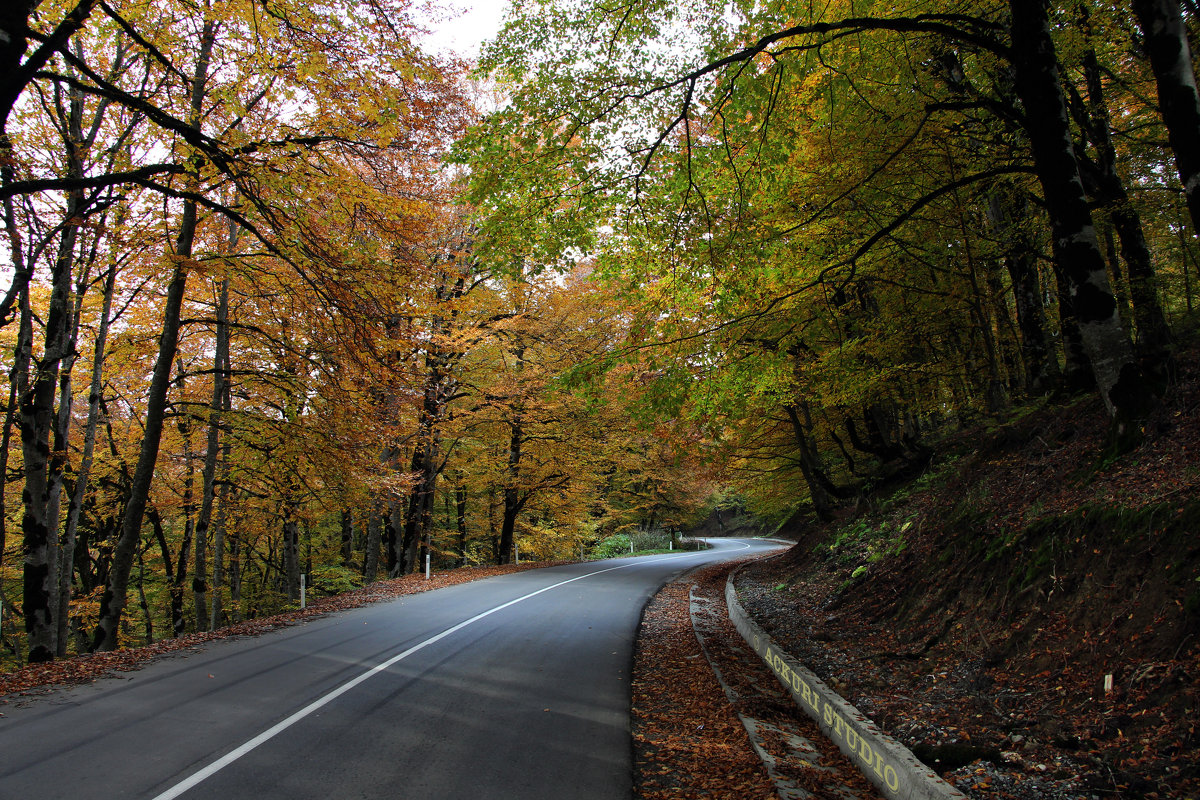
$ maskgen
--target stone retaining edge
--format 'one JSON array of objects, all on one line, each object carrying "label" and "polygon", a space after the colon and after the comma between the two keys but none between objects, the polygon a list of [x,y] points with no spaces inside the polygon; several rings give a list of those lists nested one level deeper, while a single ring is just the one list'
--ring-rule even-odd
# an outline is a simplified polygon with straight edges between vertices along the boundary
[{"label": "stone retaining edge", "polygon": [[749,616],[738,602],[734,581],[738,570],[734,570],[727,580],[725,596],[730,618],[741,635],[765,661],[801,708],[817,722],[823,733],[839,747],[888,800],[965,800],[965,796],[924,765],[905,747],[882,731],[852,705],[830,689],[814,674],[776,644]]}]

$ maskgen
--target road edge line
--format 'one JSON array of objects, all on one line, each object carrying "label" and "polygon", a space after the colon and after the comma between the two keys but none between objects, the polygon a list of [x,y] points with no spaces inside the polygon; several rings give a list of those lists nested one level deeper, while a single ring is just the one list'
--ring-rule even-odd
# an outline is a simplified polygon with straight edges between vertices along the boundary
[{"label": "road edge line", "polygon": [[801,709],[816,721],[823,734],[837,745],[888,800],[965,800],[965,795],[947,783],[920,761],[906,748],[881,730],[856,708],[827,686],[800,662],[781,648],[750,618],[738,601],[733,581],[740,568],[730,573],[726,583],[725,597],[729,616],[741,636],[767,664]]}]

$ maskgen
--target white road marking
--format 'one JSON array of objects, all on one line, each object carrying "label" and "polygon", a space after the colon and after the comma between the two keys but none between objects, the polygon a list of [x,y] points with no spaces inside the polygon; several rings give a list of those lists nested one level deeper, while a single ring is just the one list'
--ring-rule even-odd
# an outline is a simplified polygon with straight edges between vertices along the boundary
[{"label": "white road marking", "polygon": [[[468,626],[497,612],[541,594],[579,580],[645,563],[644,558],[630,563],[608,568],[576,577],[548,586],[485,611],[409,648],[334,689],[190,776],[156,796],[151,800],[173,800],[298,722],[373,676],[419,651],[450,636]],[[691,553],[662,557],[656,560],[694,556],[700,553]],[[739,541],[743,549],[748,549],[749,545]]]}]

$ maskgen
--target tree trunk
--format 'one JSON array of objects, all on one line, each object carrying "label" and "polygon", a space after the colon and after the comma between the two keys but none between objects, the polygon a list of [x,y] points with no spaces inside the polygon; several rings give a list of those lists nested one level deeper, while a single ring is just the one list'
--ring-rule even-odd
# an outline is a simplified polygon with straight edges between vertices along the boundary
[{"label": "tree trunk", "polygon": [[7,505],[5,499],[8,471],[8,463],[13,426],[18,414],[18,399],[28,390],[29,372],[31,359],[32,315],[26,291],[19,298],[19,323],[17,341],[14,351],[14,360],[10,375],[10,387],[3,432],[0,438],[0,559],[5,551],[7,540]]},{"label": "tree trunk", "polygon": [[502,565],[511,563],[515,533],[515,522],[527,498],[519,490],[523,439],[523,431],[520,413],[516,412],[510,424],[510,439],[507,466],[508,471],[507,482],[503,490],[503,507],[500,536],[496,563]]},{"label": "tree trunk", "polygon": [[[37,48],[29,59],[22,63],[29,46],[30,33],[29,18],[40,5],[40,0],[6,0],[0,7],[0,140],[0,162],[9,163],[11,147],[6,135],[8,119],[17,101],[27,85],[52,56],[57,48]],[[50,38],[61,47],[70,37],[83,26],[99,0],[78,0],[58,23]]]},{"label": "tree trunk", "polygon": [[1067,282],[1077,322],[1096,382],[1113,424],[1113,444],[1121,450],[1140,440],[1142,423],[1154,404],[1121,323],[1076,161],[1044,0],[1010,0],[1016,91],[1024,107],[1026,127],[1052,227],[1055,260]]},{"label": "tree trunk", "polygon": [[[179,602],[179,616],[172,619],[174,638],[184,634],[186,623],[182,610],[187,574],[192,555],[192,549],[195,542],[195,500],[194,495],[195,473],[195,456],[192,445],[192,418],[187,412],[178,417],[177,425],[184,447],[185,477],[181,508],[184,520],[184,532],[171,589],[173,598],[178,594]],[[178,384],[183,390],[185,370],[181,361],[178,365]],[[197,606],[196,621],[202,626],[207,622],[207,607],[202,616]],[[196,556],[197,561],[203,563],[203,557]],[[193,592],[195,588],[195,578],[193,578]]]},{"label": "tree trunk", "polygon": [[[222,589],[224,578],[226,508],[228,497],[228,485],[223,481],[216,503],[217,508],[213,527],[213,580],[208,629],[213,631],[224,624],[224,612],[222,598]],[[226,445],[223,449],[222,457],[227,457],[228,449]]]},{"label": "tree trunk", "polygon": [[1084,67],[1090,110],[1091,125],[1097,153],[1096,174],[1100,200],[1108,207],[1111,221],[1120,242],[1122,256],[1128,268],[1128,280],[1137,332],[1136,344],[1144,362],[1153,365],[1161,364],[1165,361],[1171,335],[1159,300],[1157,282],[1141,219],[1128,194],[1116,168],[1116,154],[1110,132],[1110,116],[1104,96],[1099,64],[1093,49],[1084,54]]},{"label": "tree trunk", "polygon": [[[58,394],[60,368],[69,369],[73,360],[71,287],[78,228],[74,221],[85,212],[83,197],[77,192],[68,196],[67,213],[53,270],[50,306],[45,325],[45,345],[30,387],[20,399],[20,428],[25,477],[23,497],[24,575],[23,607],[30,663],[53,660],[57,651],[58,626],[55,617],[58,593],[57,571],[59,502],[65,451],[51,451],[51,437],[56,428],[55,401]],[[78,159],[69,156],[70,171],[79,172]]]},{"label": "tree trunk", "polygon": [[796,405],[785,405],[784,410],[791,424],[795,441],[798,449],[801,472],[806,482],[816,515],[822,522],[831,520],[837,504],[835,498],[836,489],[826,474],[815,448],[809,437],[809,429],[802,423]]},{"label": "tree trunk", "polygon": [[1004,263],[1011,281],[1018,326],[1021,336],[1021,353],[1025,369],[1027,393],[1033,396],[1045,394],[1054,388],[1060,377],[1059,366],[1048,337],[1035,251],[1024,230],[1028,215],[1023,197],[1014,197],[1011,187],[993,193],[989,199],[989,216],[1001,239],[1005,242]]},{"label": "tree trunk", "polygon": [[[204,630],[212,624],[208,595],[206,554],[208,545],[207,539],[216,495],[216,472],[221,445],[219,436],[222,424],[222,413],[225,397],[225,370],[229,355],[228,304],[229,290],[229,279],[226,275],[219,288],[216,320],[212,399],[210,403],[205,458],[202,470],[202,496],[200,509],[196,524],[196,556],[193,581],[194,600],[198,630]],[[230,222],[230,251],[236,246],[237,228]],[[214,564],[221,557],[214,553]]]},{"label": "tree trunk", "polygon": [[[985,391],[985,406],[989,414],[999,414],[1006,410],[1010,404],[1007,387],[1002,374],[1000,346],[997,339],[998,327],[994,323],[991,311],[994,306],[994,298],[989,297],[986,290],[990,283],[989,277],[992,271],[989,264],[980,264],[974,255],[970,225],[962,209],[964,204],[957,202],[958,214],[958,224],[961,232],[969,280],[972,290],[968,305],[970,312],[976,319],[975,329],[981,338],[987,370],[987,383]],[[952,158],[950,163],[952,179],[957,177],[957,169]],[[985,273],[982,280],[980,274],[981,268]]]},{"label": "tree trunk", "polygon": [[300,581],[301,569],[299,555],[299,525],[294,516],[296,509],[289,506],[288,515],[283,524],[283,556],[287,598],[289,603],[298,603],[300,598]]},{"label": "tree trunk", "polygon": [[144,588],[144,579],[145,575],[144,556],[142,549],[138,547],[137,558],[138,573],[135,583],[138,592],[139,606],[143,613],[144,625],[144,645],[151,645],[155,642],[153,617]]},{"label": "tree trunk", "polygon": [[513,549],[515,538],[515,523],[521,509],[521,500],[519,490],[512,486],[504,488],[503,493],[504,502],[496,564],[504,566],[513,562]]},{"label": "tree trunk", "polygon": [[100,414],[100,403],[103,392],[103,370],[113,297],[115,289],[116,264],[109,266],[105,278],[103,302],[94,349],[88,404],[88,413],[81,456],[68,504],[68,511],[63,537],[58,600],[58,656],[65,656],[73,569],[80,517],[84,498],[88,487]]},{"label": "tree trunk", "polygon": [[365,583],[371,583],[375,581],[378,573],[379,553],[381,545],[382,531],[382,516],[378,502],[372,502],[367,516],[367,533],[364,551],[363,571]]},{"label": "tree trunk", "polygon": [[1103,237],[1104,253],[1111,274],[1114,293],[1118,307],[1118,311],[1126,328],[1127,332],[1132,333],[1129,323],[1133,318],[1132,308],[1128,298],[1127,283],[1118,253],[1113,226],[1110,220],[1108,225],[1103,227]]},{"label": "tree trunk", "polygon": [[[119,624],[127,601],[128,579],[137,547],[161,441],[172,365],[177,351],[182,309],[197,223],[197,202],[187,199],[183,204],[179,231],[172,256],[174,266],[163,308],[163,329],[150,387],[142,442],[130,489],[120,536],[114,551],[108,582],[101,598],[99,617],[91,649],[100,651],[117,649]],[[198,130],[215,32],[214,22],[206,21],[202,35],[201,46],[192,87],[190,124]]]},{"label": "tree trunk", "polygon": [[[213,544],[213,580],[209,629],[213,630],[224,623],[225,613],[223,607],[222,590],[225,569],[226,529],[231,491],[229,480],[231,444],[228,435],[228,416],[232,407],[231,400],[232,394],[228,377],[231,366],[228,350],[228,325],[226,325],[225,359],[218,368],[224,376],[221,409],[224,413],[224,438],[219,459],[220,474],[219,478],[220,490],[217,500]],[[237,555],[230,547],[230,593],[234,619],[240,617],[240,596],[235,598],[233,587],[235,580],[240,582]],[[232,542],[237,543],[236,537]]]},{"label": "tree trunk", "polygon": [[[29,45],[29,17],[39,4],[39,0],[10,0],[0,6],[0,123],[6,124],[8,116],[25,86],[24,82],[19,81],[19,68]],[[6,129],[0,126],[0,131]]]},{"label": "tree trunk", "polygon": [[150,507],[145,514],[150,520],[155,539],[158,543],[164,571],[167,581],[171,626],[171,636],[176,639],[183,634],[185,626],[184,615],[184,589],[183,584],[191,543],[190,533],[186,535],[181,545],[178,560],[173,559],[161,517],[155,508]]},{"label": "tree trunk", "polygon": [[492,554],[492,563],[500,564],[500,536],[498,531],[496,522],[497,502],[497,486],[491,485],[488,490],[488,525]]},{"label": "tree trunk", "polygon": [[1161,115],[1165,124],[1195,234],[1200,236],[1200,100],[1193,65],[1192,55],[1178,0],[1134,0],[1133,7],[1145,39],[1145,46],[1155,77]]},{"label": "tree trunk", "polygon": [[[383,572],[389,579],[397,569],[401,545],[402,527],[398,530],[392,521],[397,515],[394,504],[395,500],[388,503],[385,509],[381,509],[376,522],[380,530],[380,545],[382,549],[383,563]],[[378,560],[374,571],[378,572]]]},{"label": "tree trunk", "polygon": [[410,490],[404,513],[400,504],[396,502],[389,504],[388,513],[384,520],[385,547],[387,556],[387,574],[389,578],[400,577],[408,572],[411,561],[408,556],[409,551],[414,549],[417,536],[416,526],[419,513],[419,490],[415,487]]},{"label": "tree trunk", "polygon": [[[239,622],[242,618],[242,587],[243,581],[242,544],[240,536],[231,536],[229,540],[229,582],[230,604],[230,616],[233,622]],[[224,511],[222,511],[222,531],[224,528]]]},{"label": "tree trunk", "polygon": [[[417,567],[417,547],[426,542],[430,535],[432,507],[440,470],[439,455],[441,439],[440,424],[455,383],[451,367],[461,354],[448,351],[442,342],[450,332],[458,312],[453,306],[450,311],[433,315],[431,322],[431,340],[425,359],[426,373],[416,446],[413,455],[411,471],[418,476],[408,501],[402,546],[395,572],[401,575]],[[442,270],[439,274],[436,295],[439,303],[449,304],[461,297],[465,289],[465,278]]]},{"label": "tree trunk", "polygon": [[467,553],[468,535],[466,519],[467,513],[467,487],[460,482],[455,486],[455,500],[457,529],[459,538],[459,566],[464,568],[467,564]]},{"label": "tree trunk", "polygon": [[340,512],[341,534],[340,562],[343,567],[349,567],[353,559],[353,547],[354,541],[352,512],[348,509],[342,509]]},{"label": "tree trunk", "polygon": [[1069,395],[1095,390],[1096,383],[1077,320],[1074,311],[1074,302],[1069,282],[1058,263],[1054,263],[1053,269],[1059,310],[1059,331],[1062,342],[1063,358],[1063,376],[1062,387]]}]

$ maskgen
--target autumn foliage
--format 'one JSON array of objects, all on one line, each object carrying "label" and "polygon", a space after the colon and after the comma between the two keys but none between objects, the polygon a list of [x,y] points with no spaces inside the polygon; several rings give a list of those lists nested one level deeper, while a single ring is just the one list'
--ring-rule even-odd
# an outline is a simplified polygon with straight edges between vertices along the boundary
[{"label": "autumn foliage", "polygon": [[413,10],[407,0],[322,4],[226,2],[46,5],[14,23],[32,45],[16,50],[3,138],[4,254],[10,280],[0,317],[9,386],[0,468],[5,478],[0,524],[4,660],[9,663],[150,642],[275,613],[308,599],[419,570],[578,555],[603,535],[650,524],[685,525],[710,492],[702,468],[680,486],[657,427],[624,411],[623,390],[604,365],[627,335],[629,316],[581,267],[564,279],[540,269],[512,270],[479,257],[471,211],[455,203],[462,179],[446,164],[445,151],[475,117],[461,64],[423,52]]}]

